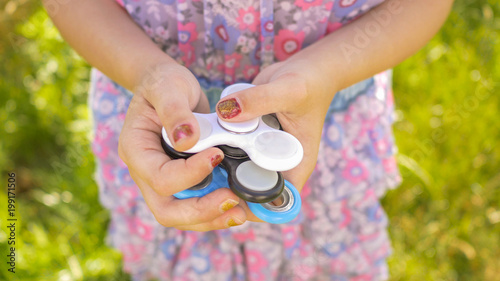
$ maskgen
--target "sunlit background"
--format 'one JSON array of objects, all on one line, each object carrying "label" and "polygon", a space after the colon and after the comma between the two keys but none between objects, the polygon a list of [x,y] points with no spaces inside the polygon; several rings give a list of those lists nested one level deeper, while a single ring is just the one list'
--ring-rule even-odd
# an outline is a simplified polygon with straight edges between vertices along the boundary
[{"label": "sunlit background", "polygon": [[[383,201],[390,218],[390,229],[394,250],[389,262],[392,280],[500,280],[500,55],[500,2],[495,0],[457,0],[452,13],[444,28],[423,50],[395,69],[396,122],[394,126],[399,151],[398,158],[404,181],[399,188],[389,193]],[[61,38],[37,0],[0,0],[0,179],[2,191],[0,195],[0,280],[129,280],[121,270],[120,254],[106,246],[105,235],[109,215],[98,203],[97,188],[92,178],[94,163],[89,144],[90,121],[86,103],[90,67],[76,55]],[[17,185],[17,259],[15,276],[8,272],[7,254],[7,172],[16,172]]]}]

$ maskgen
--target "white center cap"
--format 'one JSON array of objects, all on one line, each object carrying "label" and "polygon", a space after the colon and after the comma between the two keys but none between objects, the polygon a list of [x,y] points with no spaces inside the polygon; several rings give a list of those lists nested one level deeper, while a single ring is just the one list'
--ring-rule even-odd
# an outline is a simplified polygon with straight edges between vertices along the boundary
[{"label": "white center cap", "polygon": [[224,121],[219,118],[218,120],[220,125],[225,129],[231,132],[240,133],[248,133],[252,132],[257,129],[259,122],[259,118],[256,118],[248,121],[242,122],[235,122],[237,123],[228,122]]},{"label": "white center cap", "polygon": [[236,176],[238,181],[245,187],[254,191],[266,191],[271,189],[275,186],[278,181],[278,173],[273,171],[266,170],[258,166],[252,161],[246,161],[238,166],[236,170]]}]

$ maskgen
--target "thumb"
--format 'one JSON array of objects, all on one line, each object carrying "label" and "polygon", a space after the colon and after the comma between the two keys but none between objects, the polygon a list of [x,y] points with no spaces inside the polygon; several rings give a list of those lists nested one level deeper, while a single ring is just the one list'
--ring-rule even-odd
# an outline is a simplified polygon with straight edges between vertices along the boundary
[{"label": "thumb", "polygon": [[291,96],[286,97],[288,86],[280,80],[276,80],[271,83],[259,85],[228,95],[219,101],[216,107],[216,110],[219,117],[226,121],[233,122],[240,122],[249,120],[261,116],[272,113],[285,112],[288,107],[290,102],[294,98]]},{"label": "thumb", "polygon": [[181,83],[169,83],[160,90],[155,90],[155,93],[150,93],[147,98],[154,108],[167,134],[170,141],[175,149],[179,151],[184,151],[189,149],[195,145],[199,138],[199,126],[197,121],[191,110],[198,107],[200,96],[196,91],[201,92],[199,85],[193,85]]}]

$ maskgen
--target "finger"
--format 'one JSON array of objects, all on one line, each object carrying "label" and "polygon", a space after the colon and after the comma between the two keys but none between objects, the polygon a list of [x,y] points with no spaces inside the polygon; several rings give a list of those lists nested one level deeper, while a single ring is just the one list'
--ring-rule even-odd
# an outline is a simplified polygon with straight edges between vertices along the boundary
[{"label": "finger", "polygon": [[247,219],[247,221],[260,222],[264,222],[264,221],[260,219],[255,215],[253,213],[249,208],[247,202],[241,202],[239,205],[244,211],[246,215]]},{"label": "finger", "polygon": [[119,141],[119,152],[122,159],[127,165],[138,177],[142,179],[158,193],[163,196],[168,196],[195,185],[199,183],[212,172],[213,168],[221,162],[224,156],[221,150],[217,148],[210,148],[194,155],[188,159],[171,160],[164,152],[160,141],[160,124],[148,116],[153,115],[154,109],[147,105],[144,99],[134,97],[121,133]]},{"label": "finger", "polygon": [[168,136],[175,149],[180,151],[184,151],[195,145],[199,138],[199,126],[192,112],[200,103],[200,97],[203,96],[199,84],[192,74],[186,69],[179,67],[166,67],[155,71],[150,75],[155,78],[151,84],[144,88],[143,92],[146,99],[151,103],[158,115],[162,125],[164,126]]},{"label": "finger", "polygon": [[172,90],[174,97],[169,97],[169,95],[161,95],[154,98],[152,103],[167,133],[167,135],[173,145],[174,149],[180,151],[184,151],[195,145],[199,138],[199,126],[197,121],[192,112],[187,99],[183,95],[182,91],[178,90]]},{"label": "finger", "polygon": [[294,108],[303,101],[307,92],[305,87],[298,77],[296,80],[284,77],[269,83],[260,85],[237,92],[230,95],[219,101],[216,107],[218,115],[223,119],[232,122],[239,122],[244,121],[268,114],[280,112],[285,113]]},{"label": "finger", "polygon": [[[169,196],[193,186],[199,183],[212,172],[213,168],[219,164],[224,157],[223,153],[217,148],[210,148],[194,155],[187,159],[182,159],[172,160],[166,155],[161,147],[153,148],[138,147],[129,154],[129,161],[133,167],[160,196]],[[129,142],[134,143],[135,139],[131,139]]]},{"label": "finger", "polygon": [[210,113],[210,105],[207,97],[205,94],[201,94],[200,99],[198,104],[193,110],[193,112],[204,113]]},{"label": "finger", "polygon": [[138,181],[145,200],[158,222],[167,227],[176,227],[206,224],[208,225],[212,224],[212,227],[222,227],[222,223],[219,222],[225,219],[218,219],[220,216],[225,218],[232,217],[235,221],[243,223],[246,219],[245,213],[241,208],[234,210],[240,202],[239,198],[227,188],[220,188],[200,198],[193,198],[180,200],[171,196],[165,197],[160,196],[147,184],[139,179]]},{"label": "finger", "polygon": [[279,68],[280,68],[286,63],[283,61],[281,62],[277,62],[267,66],[261,71],[259,73],[254,79],[251,84],[258,85],[265,84],[269,82],[269,81]]},{"label": "finger", "polygon": [[241,206],[236,206],[222,215],[209,222],[193,225],[183,225],[174,227],[180,230],[201,231],[209,231],[221,229],[225,229],[243,224],[246,220],[246,214],[244,210]]}]

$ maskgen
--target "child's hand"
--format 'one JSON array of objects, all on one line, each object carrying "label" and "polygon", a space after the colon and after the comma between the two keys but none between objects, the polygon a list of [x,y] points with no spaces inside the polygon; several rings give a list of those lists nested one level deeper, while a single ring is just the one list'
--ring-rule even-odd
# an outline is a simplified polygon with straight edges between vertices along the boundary
[{"label": "child's hand", "polygon": [[237,205],[241,200],[227,188],[221,188],[204,197],[179,200],[171,195],[188,188],[202,181],[224,157],[222,151],[216,148],[210,148],[195,155],[186,160],[171,160],[165,153],[160,143],[162,125],[164,126],[175,149],[182,151],[191,148],[199,139],[199,126],[191,111],[208,112],[208,102],[194,76],[185,68],[179,65],[172,64],[159,67],[143,76],[142,83],[131,101],[119,140],[119,155],[129,168],[130,174],[140,189],[148,206],[159,223],[167,227],[174,227],[181,230],[205,231],[230,227],[246,222],[246,215],[244,209]]},{"label": "child's hand", "polygon": [[[304,149],[304,157],[301,163],[295,168],[284,173],[285,177],[300,191],[315,167],[324,120],[335,90],[325,85],[332,85],[332,83],[323,83],[322,76],[307,60],[290,60],[274,64],[262,71],[252,82],[258,86],[227,96],[217,104],[218,115],[228,121],[243,121],[267,114],[276,113],[279,120],[284,130],[293,135],[300,141]],[[256,219],[247,212],[249,219],[254,220]]]}]

